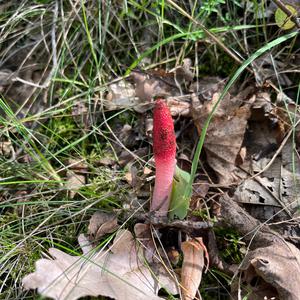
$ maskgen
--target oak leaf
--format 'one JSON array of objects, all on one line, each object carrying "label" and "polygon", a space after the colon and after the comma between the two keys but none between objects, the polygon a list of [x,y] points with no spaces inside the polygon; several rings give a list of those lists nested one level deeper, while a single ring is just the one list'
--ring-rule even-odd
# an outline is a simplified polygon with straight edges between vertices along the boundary
[{"label": "oak leaf", "polygon": [[107,250],[103,250],[99,252],[91,251],[81,256],[72,256],[54,248],[50,248],[49,252],[53,259],[49,258],[45,258],[41,259],[36,262],[36,271],[26,276],[23,280],[24,289],[38,289],[38,292],[44,296],[54,299],[65,300],[73,300],[85,296],[97,296],[101,295],[116,299],[129,300],[138,300],[147,299],[156,300],[163,299],[156,295],[161,287],[172,293],[176,293],[176,287],[175,283],[165,271],[161,264],[152,257],[146,262],[143,254],[145,250],[135,241],[131,233],[126,230],[120,230],[115,237],[113,245]]}]

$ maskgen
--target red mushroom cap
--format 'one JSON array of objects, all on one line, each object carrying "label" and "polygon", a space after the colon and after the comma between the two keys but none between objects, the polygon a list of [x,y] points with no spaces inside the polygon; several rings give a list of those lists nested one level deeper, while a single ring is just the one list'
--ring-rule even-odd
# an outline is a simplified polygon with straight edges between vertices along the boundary
[{"label": "red mushroom cap", "polygon": [[158,211],[163,216],[167,215],[170,202],[171,191],[176,162],[175,155],[176,157],[176,136],[175,136],[173,120],[168,107],[164,100],[158,99],[155,104],[153,122],[153,146],[156,171],[155,183],[151,207],[151,211]]},{"label": "red mushroom cap", "polygon": [[153,148],[154,152],[155,160],[160,159],[169,160],[170,158],[174,159],[176,154],[176,138],[175,136],[173,120],[166,102],[161,99],[158,99],[155,104],[154,110],[153,123]]}]

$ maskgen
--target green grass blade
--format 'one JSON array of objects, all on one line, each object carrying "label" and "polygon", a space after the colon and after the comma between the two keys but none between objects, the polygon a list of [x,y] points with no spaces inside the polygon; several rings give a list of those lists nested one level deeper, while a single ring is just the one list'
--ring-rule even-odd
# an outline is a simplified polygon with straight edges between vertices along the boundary
[{"label": "green grass blade", "polygon": [[[125,76],[129,75],[134,68],[137,67],[139,63],[153,52],[162,46],[171,42],[178,39],[185,38],[194,41],[205,38],[205,34],[203,30],[198,30],[198,31],[179,33],[171,36],[162,40],[141,54],[129,67],[125,72]],[[254,28],[256,27],[252,25],[239,25],[241,26],[236,26],[232,27],[228,26],[218,28],[214,28],[210,31],[214,33],[219,33],[226,32],[232,30],[240,30]]]},{"label": "green grass blade", "polygon": [[262,47],[253,54],[246,60],[243,63],[236,72],[226,85],[223,91],[218,100],[214,106],[203,127],[201,135],[199,139],[193,160],[191,171],[191,176],[184,195],[186,198],[190,198],[192,193],[192,185],[194,181],[197,169],[200,156],[204,142],[208,127],[217,108],[219,104],[232,86],[246,68],[256,59],[260,56],[274,47],[296,36],[299,32],[295,31],[280,37],[268,43]]}]

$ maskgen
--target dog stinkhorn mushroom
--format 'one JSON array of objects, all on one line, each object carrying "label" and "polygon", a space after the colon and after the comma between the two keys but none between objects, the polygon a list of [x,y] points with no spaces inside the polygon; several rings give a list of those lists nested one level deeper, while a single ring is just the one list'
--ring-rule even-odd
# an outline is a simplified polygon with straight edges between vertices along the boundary
[{"label": "dog stinkhorn mushroom", "polygon": [[154,211],[161,216],[166,216],[168,212],[172,188],[173,177],[175,171],[176,161],[175,157],[176,153],[176,138],[175,136],[173,120],[168,107],[165,101],[161,99],[157,99],[155,104],[153,118],[153,148],[156,171],[155,176],[155,183],[151,207],[150,211]]}]

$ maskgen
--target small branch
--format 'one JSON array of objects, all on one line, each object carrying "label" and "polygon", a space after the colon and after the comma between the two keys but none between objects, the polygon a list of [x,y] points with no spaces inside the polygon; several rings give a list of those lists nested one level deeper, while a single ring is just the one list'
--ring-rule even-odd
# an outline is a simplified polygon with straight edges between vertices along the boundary
[{"label": "small branch", "polygon": [[209,222],[201,221],[197,221],[181,220],[167,221],[161,218],[153,217],[154,218],[150,218],[150,224],[157,226],[166,227],[171,227],[175,228],[180,229],[186,232],[190,232],[194,230],[206,230],[213,227],[215,223],[208,221]]},{"label": "small branch", "polygon": [[149,213],[137,213],[133,214],[129,212],[124,212],[126,213],[122,216],[122,220],[123,219],[133,218],[139,221],[159,227],[170,227],[180,229],[188,233],[193,231],[194,230],[206,230],[214,227],[214,223],[210,221],[197,221],[183,220],[179,220],[169,221],[167,217],[163,216],[163,217],[155,214],[155,212]]},{"label": "small branch", "polygon": [[274,242],[283,241],[283,238],[276,232],[270,229],[267,224],[260,222],[247,213],[243,208],[238,205],[238,203],[231,198],[226,194],[225,194],[219,198],[219,202],[221,205],[221,214],[223,226],[233,228],[243,235],[243,239],[248,243],[254,248],[256,246],[261,247],[261,245],[266,245],[264,246],[272,245]]}]

